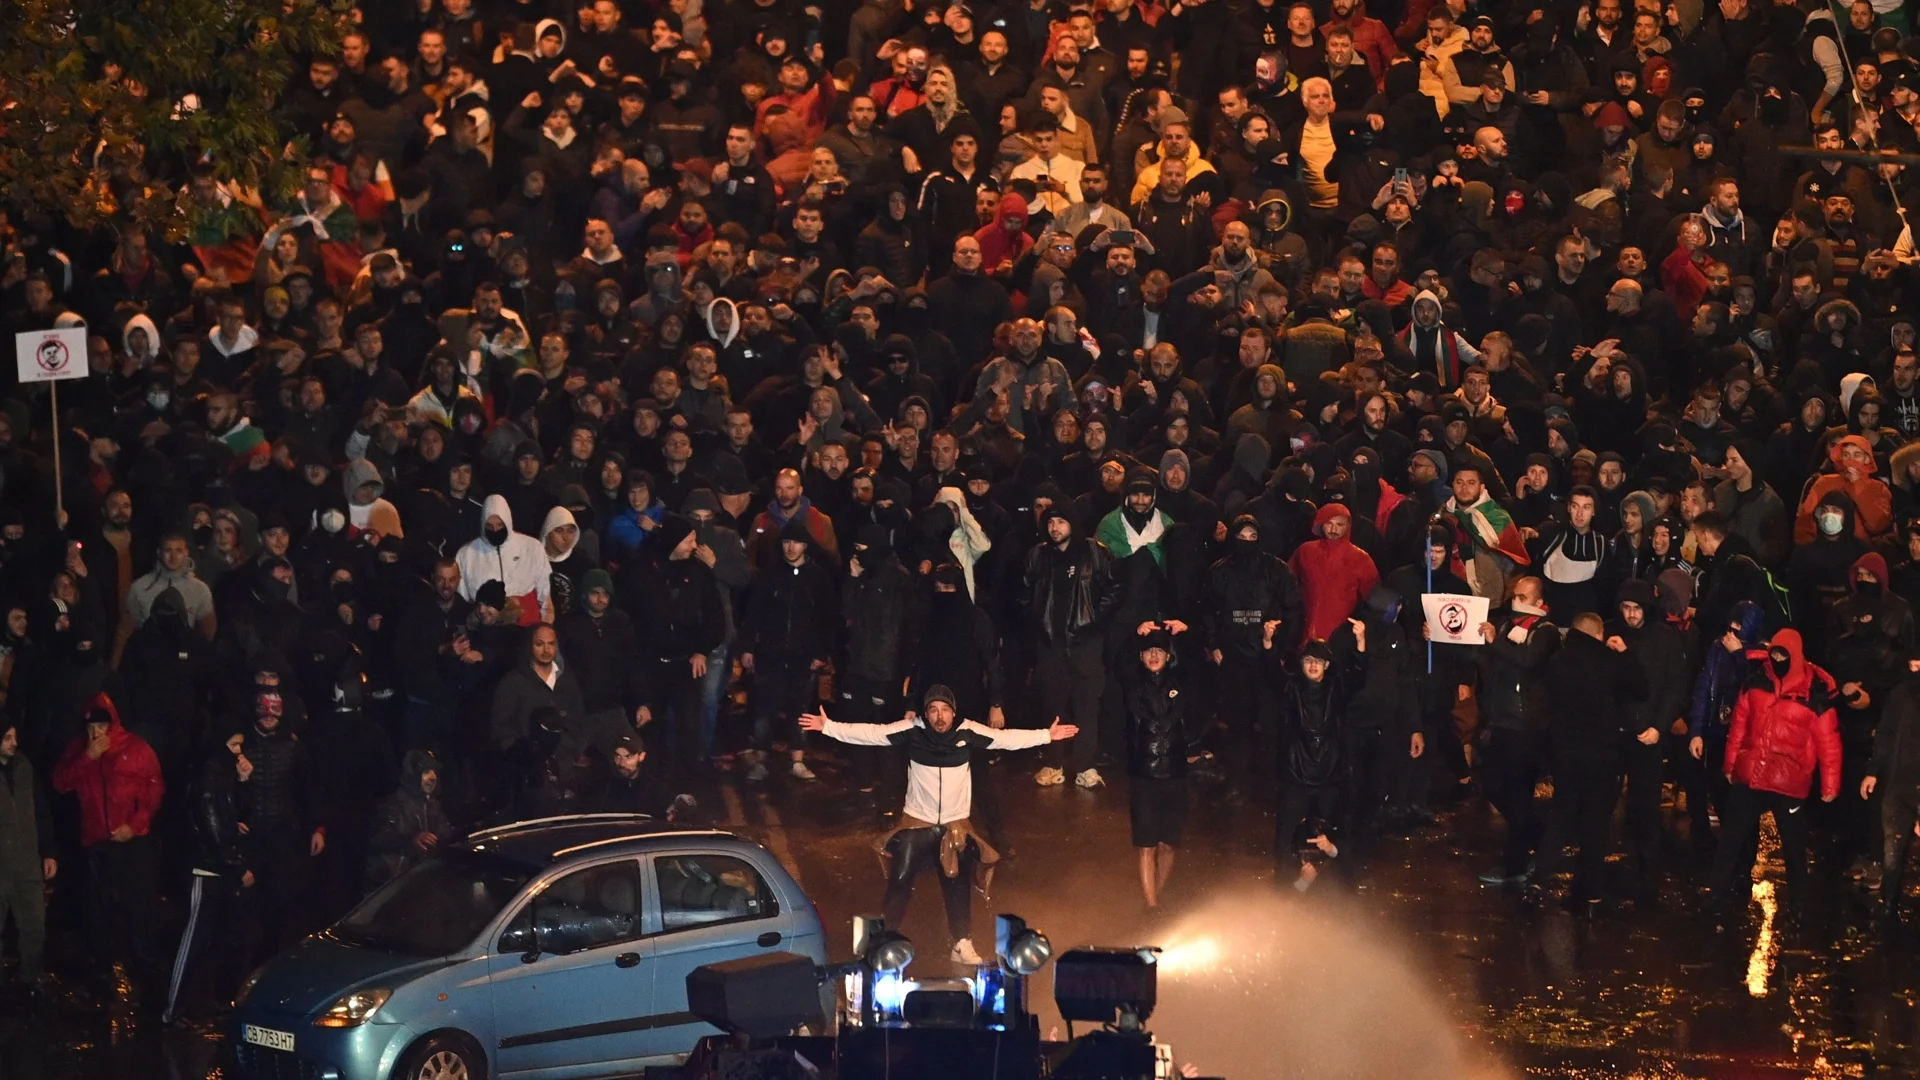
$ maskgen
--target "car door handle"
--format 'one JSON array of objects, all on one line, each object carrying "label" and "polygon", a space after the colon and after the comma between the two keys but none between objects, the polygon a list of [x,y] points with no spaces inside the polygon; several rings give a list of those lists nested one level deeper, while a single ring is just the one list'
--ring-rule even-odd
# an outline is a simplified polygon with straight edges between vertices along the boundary
[{"label": "car door handle", "polygon": [[641,958],[638,952],[629,952],[616,955],[615,960],[616,966],[622,968],[632,968],[639,965]]},{"label": "car door handle", "polygon": [[762,947],[771,947],[777,945],[783,940],[782,935],[778,932],[769,931],[760,935],[757,939],[757,944]]}]

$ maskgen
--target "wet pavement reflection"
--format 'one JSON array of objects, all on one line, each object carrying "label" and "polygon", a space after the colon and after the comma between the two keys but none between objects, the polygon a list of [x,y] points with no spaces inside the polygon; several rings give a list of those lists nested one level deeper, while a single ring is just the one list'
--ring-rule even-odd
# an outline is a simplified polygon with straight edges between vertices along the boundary
[{"label": "wet pavement reflection", "polygon": [[[1869,923],[1866,893],[1843,881],[1808,927],[1794,925],[1776,903],[1781,868],[1770,861],[1746,920],[1721,932],[1698,914],[1702,857],[1673,851],[1667,912],[1636,913],[1623,904],[1591,924],[1475,882],[1493,860],[1501,832],[1482,802],[1470,799],[1414,835],[1384,838],[1356,881],[1341,867],[1304,894],[1274,882],[1271,814],[1257,803],[1231,808],[1198,801],[1162,909],[1148,912],[1139,896],[1123,780],[1096,792],[1031,784],[1032,762],[1009,754],[992,768],[1008,849],[989,901],[975,896],[976,941],[988,952],[993,912],[1016,911],[1052,937],[1056,954],[1076,944],[1165,946],[1160,1012],[1149,1025],[1208,1073],[1242,1077],[1849,1077],[1920,1075],[1920,979],[1912,930],[1887,939]],[[715,819],[767,844],[799,877],[829,927],[836,956],[848,952],[850,916],[877,911],[882,881],[870,844],[880,821],[830,758],[822,756],[813,785],[779,775],[762,789],[731,789],[707,805]],[[0,998],[0,1076],[8,1080],[189,1079],[234,1075],[216,1032],[165,1029],[121,1000],[95,1010],[67,1000],[43,1009]],[[923,878],[903,930],[920,946],[912,975],[949,972],[937,889]],[[1037,987],[1043,1026],[1054,1026],[1046,975]],[[77,945],[68,933],[54,936],[54,962]]]}]

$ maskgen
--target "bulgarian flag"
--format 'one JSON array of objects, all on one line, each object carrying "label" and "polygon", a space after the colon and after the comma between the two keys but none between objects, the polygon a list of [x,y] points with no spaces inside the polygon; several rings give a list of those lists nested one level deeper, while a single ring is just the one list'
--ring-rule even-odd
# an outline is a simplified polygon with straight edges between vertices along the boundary
[{"label": "bulgarian flag", "polygon": [[1506,510],[1494,499],[1483,494],[1481,500],[1471,506],[1462,508],[1450,502],[1455,519],[1466,540],[1476,547],[1496,551],[1520,566],[1530,565],[1530,559],[1521,533]]}]

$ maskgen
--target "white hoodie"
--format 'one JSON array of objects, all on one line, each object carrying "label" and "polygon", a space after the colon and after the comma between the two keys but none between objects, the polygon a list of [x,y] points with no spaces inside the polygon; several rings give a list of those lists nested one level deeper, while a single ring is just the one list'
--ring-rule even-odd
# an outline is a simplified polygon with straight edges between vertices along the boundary
[{"label": "white hoodie", "polygon": [[[523,599],[521,625],[532,625],[549,617],[551,612],[551,569],[540,540],[514,530],[511,510],[504,496],[492,494],[483,502],[482,535],[464,545],[454,557],[462,575],[459,593],[467,600],[473,600],[479,587],[490,581],[502,580],[508,598]],[[497,516],[510,531],[505,544],[497,548],[484,536],[485,520]],[[537,603],[529,605],[524,600],[531,595]]]}]

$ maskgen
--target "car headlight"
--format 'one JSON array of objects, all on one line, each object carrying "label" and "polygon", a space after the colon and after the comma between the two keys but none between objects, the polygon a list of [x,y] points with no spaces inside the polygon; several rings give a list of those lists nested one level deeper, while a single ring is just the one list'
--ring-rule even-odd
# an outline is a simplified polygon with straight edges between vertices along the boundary
[{"label": "car headlight", "polygon": [[343,995],[338,999],[316,1019],[315,1025],[328,1028],[347,1028],[356,1027],[369,1021],[378,1010],[391,997],[392,991],[384,988],[370,988],[351,991]]}]

